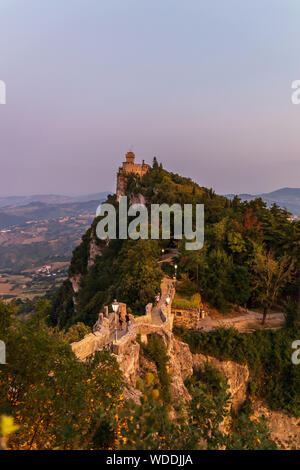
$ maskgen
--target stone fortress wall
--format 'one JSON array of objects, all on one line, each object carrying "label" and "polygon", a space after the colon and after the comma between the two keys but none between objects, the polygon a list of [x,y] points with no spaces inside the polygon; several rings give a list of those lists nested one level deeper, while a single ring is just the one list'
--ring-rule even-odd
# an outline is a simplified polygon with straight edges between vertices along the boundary
[{"label": "stone fortress wall", "polygon": [[[100,350],[107,348],[114,354],[118,356],[125,353],[129,347],[131,343],[135,341],[139,334],[143,342],[147,342],[147,335],[153,333],[164,331],[172,331],[173,325],[173,316],[171,313],[171,305],[161,305],[160,312],[161,323],[157,324],[153,323],[152,311],[154,306],[150,302],[146,307],[145,315],[134,317],[130,315],[130,324],[126,330],[124,325],[120,336],[120,331],[118,328],[117,341],[115,338],[116,330],[116,326],[119,327],[118,322],[119,312],[116,317],[113,311],[109,313],[107,305],[104,307],[104,311],[99,313],[98,319],[93,328],[93,333],[88,334],[80,341],[72,343],[71,346],[74,353],[79,360],[84,360],[89,356]],[[119,302],[119,311],[124,319],[126,313],[126,304]]]},{"label": "stone fortress wall", "polygon": [[187,309],[181,308],[176,308],[172,308],[172,312],[174,316],[174,326],[182,327],[188,329],[199,330],[201,327],[201,323],[202,319],[206,317],[207,313],[201,308],[200,309],[194,308]]}]

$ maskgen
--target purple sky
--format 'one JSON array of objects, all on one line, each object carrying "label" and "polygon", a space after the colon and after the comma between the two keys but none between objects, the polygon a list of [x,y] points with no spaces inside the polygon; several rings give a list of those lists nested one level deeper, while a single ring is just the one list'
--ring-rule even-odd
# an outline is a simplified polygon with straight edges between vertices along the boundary
[{"label": "purple sky", "polygon": [[132,147],[139,159],[151,162],[154,154],[170,170],[191,177],[201,185],[215,188],[217,192],[265,192],[286,186],[300,187],[300,106],[291,105],[291,82],[300,78],[299,46],[300,42],[300,4],[297,0],[116,0],[0,0],[0,79],[7,83],[7,105],[0,105],[0,196],[40,193],[82,194],[115,189],[115,173],[127,150]]}]

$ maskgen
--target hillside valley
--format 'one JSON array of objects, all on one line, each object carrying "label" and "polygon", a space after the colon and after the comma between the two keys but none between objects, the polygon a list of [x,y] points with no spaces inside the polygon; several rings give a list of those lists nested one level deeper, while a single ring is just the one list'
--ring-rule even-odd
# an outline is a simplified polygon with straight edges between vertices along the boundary
[{"label": "hillside valley", "polygon": [[18,197],[0,198],[0,260],[0,297],[7,299],[18,298],[32,298],[38,295],[44,295],[46,291],[57,288],[66,277],[69,264],[73,250],[79,242],[83,234],[89,227],[95,215],[96,209],[107,193],[101,193],[76,198],[52,195],[46,195],[27,197]]}]

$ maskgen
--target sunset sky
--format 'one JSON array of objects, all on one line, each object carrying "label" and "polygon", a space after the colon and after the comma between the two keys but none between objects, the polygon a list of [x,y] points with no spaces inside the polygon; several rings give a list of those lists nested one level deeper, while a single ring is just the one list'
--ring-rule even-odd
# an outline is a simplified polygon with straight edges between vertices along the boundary
[{"label": "sunset sky", "polygon": [[42,193],[83,194],[115,189],[115,172],[128,150],[133,148],[138,160],[152,161],[154,154],[166,169],[191,177],[201,185],[214,188],[218,193],[237,192],[261,193],[284,187],[300,187],[300,107],[291,103],[291,82],[300,78],[300,4],[298,0],[137,0],[0,0],[0,77],[7,85],[7,105],[0,105],[0,196]]}]

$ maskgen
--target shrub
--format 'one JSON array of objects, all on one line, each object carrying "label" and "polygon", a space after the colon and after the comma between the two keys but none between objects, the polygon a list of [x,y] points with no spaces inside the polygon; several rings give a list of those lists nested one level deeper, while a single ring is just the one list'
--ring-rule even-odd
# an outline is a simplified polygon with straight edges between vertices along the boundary
[{"label": "shrub", "polygon": [[201,305],[201,297],[199,293],[193,295],[190,299],[182,297],[176,294],[174,299],[172,305],[175,308],[190,309],[199,309]]},{"label": "shrub", "polygon": [[143,350],[145,355],[152,361],[156,364],[158,373],[158,377],[160,382],[161,388],[161,394],[162,398],[165,403],[169,403],[171,398],[170,395],[170,378],[169,374],[167,370],[167,365],[169,360],[163,340],[158,335],[154,334],[150,334],[148,337],[148,344],[146,345],[142,344]]},{"label": "shrub", "polygon": [[221,360],[231,360],[241,364],[247,364],[250,370],[250,378],[251,382],[250,392],[259,398],[266,400],[271,409],[278,410],[282,409],[295,416],[300,417],[300,398],[299,394],[300,368],[292,364],[291,359],[292,350],[291,346],[293,341],[300,336],[300,328],[288,328],[280,330],[263,330],[252,333],[240,333],[232,328],[220,328],[215,331],[201,334],[177,328],[175,332],[184,341],[189,344],[192,353],[202,353],[213,356]]}]

